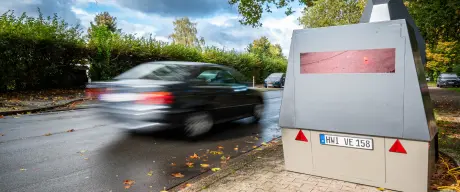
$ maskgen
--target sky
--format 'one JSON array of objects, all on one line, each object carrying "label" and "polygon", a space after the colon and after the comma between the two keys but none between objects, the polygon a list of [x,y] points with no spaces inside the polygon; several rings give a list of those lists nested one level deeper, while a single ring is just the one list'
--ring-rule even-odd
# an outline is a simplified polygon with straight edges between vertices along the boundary
[{"label": "sky", "polygon": [[294,14],[287,16],[284,13],[285,9],[275,10],[271,13],[264,13],[262,19],[263,27],[253,28],[250,26],[243,26],[237,20],[241,18],[238,13],[236,5],[233,6],[229,5],[227,0],[0,0],[0,11],[3,13],[9,10],[14,10],[16,14],[20,14],[25,11],[30,16],[36,16],[38,7],[45,16],[56,13],[70,24],[79,24],[86,31],[94,17],[98,13],[107,11],[113,16],[117,17],[117,26],[125,33],[135,34],[137,37],[153,35],[157,40],[170,41],[168,37],[173,31],[173,21],[177,18],[188,16],[192,22],[197,22],[198,36],[204,37],[207,45],[216,46],[227,49],[235,49],[242,52],[252,41],[266,35],[272,43],[281,45],[284,54],[288,55],[292,30],[302,28],[296,19],[301,16],[301,8],[297,3],[293,3]]}]

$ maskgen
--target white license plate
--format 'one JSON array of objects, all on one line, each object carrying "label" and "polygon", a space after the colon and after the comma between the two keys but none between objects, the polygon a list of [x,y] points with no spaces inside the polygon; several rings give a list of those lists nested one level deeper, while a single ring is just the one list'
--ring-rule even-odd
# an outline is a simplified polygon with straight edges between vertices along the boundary
[{"label": "white license plate", "polygon": [[356,148],[360,149],[373,150],[373,139],[365,138],[361,138],[349,137],[330,135],[324,134],[320,134],[320,144],[325,145],[341,146],[343,147]]},{"label": "white license plate", "polygon": [[448,84],[454,84],[454,82],[448,82]]},{"label": "white license plate", "polygon": [[274,84],[270,83],[266,86],[274,86],[272,85]]},{"label": "white license plate", "polygon": [[108,102],[121,102],[130,101],[134,101],[139,99],[139,95],[138,94],[128,93],[117,93],[115,94],[102,94],[99,96],[99,100],[105,101]]}]

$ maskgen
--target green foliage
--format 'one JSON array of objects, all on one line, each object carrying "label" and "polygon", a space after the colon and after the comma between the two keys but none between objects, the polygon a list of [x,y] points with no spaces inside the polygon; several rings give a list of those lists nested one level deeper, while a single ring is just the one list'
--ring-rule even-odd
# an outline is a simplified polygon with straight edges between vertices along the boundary
[{"label": "green foliage", "polygon": [[112,32],[116,32],[120,33],[122,31],[119,29],[117,29],[117,21],[116,23],[117,18],[112,16],[107,12],[103,12],[98,14],[97,14],[94,19],[94,23],[92,22],[90,22],[90,28],[88,28],[88,34],[91,35],[92,33],[93,28],[105,26],[108,30]]},{"label": "green foliage", "polygon": [[361,16],[367,1],[365,0],[318,0],[313,3],[313,6],[304,8],[303,15],[299,20],[302,25],[306,28],[312,28],[334,26],[341,25],[354,24],[359,22]]},{"label": "green foliage", "polygon": [[273,8],[277,9],[286,8],[285,14],[288,15],[294,13],[291,6],[290,6],[293,2],[297,2],[301,5],[312,6],[316,0],[228,0],[229,4],[232,5],[238,4],[238,8],[239,14],[244,17],[238,21],[244,25],[249,25],[253,27],[259,27],[263,25],[260,21],[264,10],[269,13],[271,13]]},{"label": "green foliage", "polygon": [[190,21],[188,17],[184,17],[182,18],[177,19],[173,22],[174,28],[174,33],[169,36],[173,41],[173,43],[189,46],[200,47],[204,45],[204,38],[200,38],[200,40],[197,36],[197,31],[196,27],[197,23],[194,23]]},{"label": "green foliage", "polygon": [[0,91],[13,90],[36,89],[41,89],[51,87],[62,87],[71,85],[65,84],[66,80],[74,78],[72,72],[76,64],[81,63],[87,54],[84,40],[78,26],[71,27],[61,20],[55,15],[44,19],[39,9],[39,18],[28,17],[25,13],[18,17],[15,16],[13,11],[9,11],[0,16]]},{"label": "green foliage", "polygon": [[[22,90],[70,87],[69,79],[75,78],[73,73],[77,64],[90,64],[90,75],[92,80],[107,80],[141,63],[153,61],[185,61],[208,62],[230,66],[240,71],[249,79],[254,75],[258,83],[263,81],[265,76],[273,72],[285,71],[287,63],[283,57],[262,57],[254,53],[231,51],[213,47],[196,46],[197,40],[195,35],[194,45],[177,43],[171,44],[159,41],[151,37],[136,37],[130,34],[123,34],[112,26],[104,24],[92,25],[90,32],[87,37],[83,36],[79,26],[70,26],[57,16],[44,19],[41,14],[38,18],[29,17],[25,13],[19,17],[14,16],[14,12],[10,11],[0,16],[0,91]],[[272,56],[281,53],[281,48],[277,45],[271,45],[269,52]],[[198,43],[204,45],[204,39],[199,39]]]},{"label": "green foliage", "polygon": [[434,46],[430,46],[426,51],[427,59],[426,70],[427,74],[435,79],[442,73],[447,72],[452,72],[456,67],[454,64],[460,61],[459,53],[458,55],[458,50],[455,49],[457,44],[456,42],[439,42]]}]

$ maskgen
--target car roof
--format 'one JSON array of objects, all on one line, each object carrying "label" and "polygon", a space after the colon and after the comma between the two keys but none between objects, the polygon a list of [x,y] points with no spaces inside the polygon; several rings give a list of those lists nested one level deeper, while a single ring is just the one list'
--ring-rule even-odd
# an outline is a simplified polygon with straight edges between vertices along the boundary
[{"label": "car roof", "polygon": [[455,77],[458,76],[454,73],[441,73],[440,76],[446,76]]},{"label": "car roof", "polygon": [[154,64],[156,63],[161,64],[172,64],[187,65],[204,66],[212,66],[227,67],[222,65],[212,63],[198,62],[181,61],[154,61],[152,62],[147,62],[145,63]]}]

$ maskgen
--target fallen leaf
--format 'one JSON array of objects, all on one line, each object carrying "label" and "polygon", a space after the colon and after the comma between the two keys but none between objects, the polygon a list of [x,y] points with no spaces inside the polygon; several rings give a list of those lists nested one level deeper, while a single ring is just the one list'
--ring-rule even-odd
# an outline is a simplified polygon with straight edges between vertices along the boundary
[{"label": "fallen leaf", "polygon": [[201,164],[199,165],[203,168],[205,168],[209,167],[209,164]]},{"label": "fallen leaf", "polygon": [[171,166],[176,166],[176,164],[175,163],[171,163]]},{"label": "fallen leaf", "polygon": [[260,143],[264,146],[267,146],[267,143],[264,142]]},{"label": "fallen leaf", "polygon": [[262,148],[256,148],[258,149],[254,149],[257,150],[262,150]]},{"label": "fallen leaf", "polygon": [[252,144],[255,142],[249,141],[245,141],[245,143]]},{"label": "fallen leaf", "polygon": [[209,153],[216,155],[220,155],[224,153],[221,151],[212,151]]},{"label": "fallen leaf", "polygon": [[173,173],[172,176],[178,178],[182,178],[185,176],[183,174],[179,173]]},{"label": "fallen leaf", "polygon": [[219,168],[212,168],[211,170],[214,172],[222,170]]},{"label": "fallen leaf", "polygon": [[259,138],[258,137],[254,137],[255,140],[259,140]]},{"label": "fallen leaf", "polygon": [[132,185],[136,182],[133,180],[124,180],[124,184],[127,185]]},{"label": "fallen leaf", "polygon": [[254,145],[253,147],[254,149],[258,147]]},{"label": "fallen leaf", "polygon": [[236,151],[238,151],[238,145],[233,149]]},{"label": "fallen leaf", "polygon": [[222,155],[221,160],[226,160],[226,158],[227,157],[223,156]]},{"label": "fallen leaf", "polygon": [[85,153],[86,151],[87,150],[83,150],[79,151],[79,153]]},{"label": "fallen leaf", "polygon": [[126,189],[128,189],[132,186],[130,185],[125,185],[124,188]]},{"label": "fallen leaf", "polygon": [[152,176],[153,175],[153,171],[149,171],[147,174],[147,176]]},{"label": "fallen leaf", "polygon": [[195,163],[189,162],[187,162],[186,165],[190,168],[192,168],[194,164]]},{"label": "fallen leaf", "polygon": [[4,136],[4,134],[0,134],[0,136]]},{"label": "fallen leaf", "polygon": [[159,192],[169,192],[167,191],[166,191],[166,187],[163,187],[165,188],[161,191]]},{"label": "fallen leaf", "polygon": [[4,116],[2,115],[0,115],[0,118],[4,118]]},{"label": "fallen leaf", "polygon": [[88,160],[88,158],[84,158],[84,160]]},{"label": "fallen leaf", "polygon": [[189,187],[193,185],[189,183],[188,183],[184,186]]},{"label": "fallen leaf", "polygon": [[377,188],[378,190],[383,191],[386,189],[384,188],[381,187]]},{"label": "fallen leaf", "polygon": [[43,136],[51,136],[53,134],[49,133],[47,133]]},{"label": "fallen leaf", "polygon": [[28,113],[27,111],[27,114],[31,114],[30,110]]},{"label": "fallen leaf", "polygon": [[193,156],[190,156],[190,158],[195,159],[199,159],[200,158],[195,152]]},{"label": "fallen leaf", "polygon": [[28,169],[21,168],[20,171],[26,171]]},{"label": "fallen leaf", "polygon": [[221,146],[218,146],[219,151],[220,150],[225,148]]},{"label": "fallen leaf", "polygon": [[73,129],[69,129],[71,130],[67,130],[67,132],[74,132],[76,130]]}]

